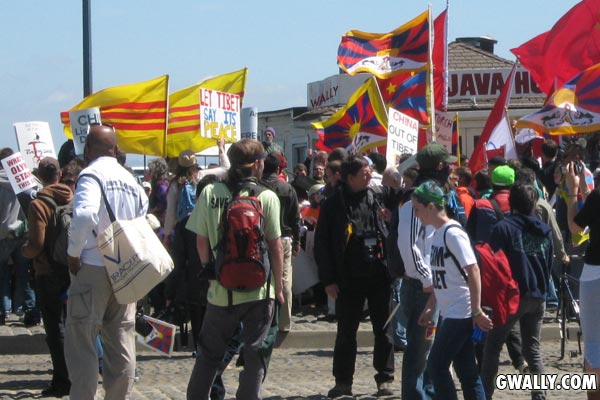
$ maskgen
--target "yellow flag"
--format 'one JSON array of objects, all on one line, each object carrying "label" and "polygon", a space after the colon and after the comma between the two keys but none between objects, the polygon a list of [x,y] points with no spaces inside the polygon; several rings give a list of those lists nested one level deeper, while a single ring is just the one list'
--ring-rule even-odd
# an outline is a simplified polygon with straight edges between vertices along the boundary
[{"label": "yellow flag", "polygon": [[100,108],[101,119],[103,123],[109,123],[113,125],[117,133],[118,143],[119,148],[127,153],[131,153],[164,156],[166,152],[166,127],[168,92],[168,74],[164,76],[143,82],[106,88],[85,98],[78,104],[66,112],[61,112],[61,120],[64,125],[64,134],[72,140],[72,135],[69,117],[69,111],[96,107]]},{"label": "yellow flag", "polygon": [[214,139],[208,139],[200,137],[200,100],[199,89],[201,88],[236,94],[240,95],[240,105],[243,99],[248,68],[244,69],[225,74],[212,78],[206,80],[198,84],[173,93],[169,97],[169,101],[170,105],[169,109],[167,143],[167,156],[172,157],[177,157],[181,151],[188,149],[198,152],[217,144]]}]

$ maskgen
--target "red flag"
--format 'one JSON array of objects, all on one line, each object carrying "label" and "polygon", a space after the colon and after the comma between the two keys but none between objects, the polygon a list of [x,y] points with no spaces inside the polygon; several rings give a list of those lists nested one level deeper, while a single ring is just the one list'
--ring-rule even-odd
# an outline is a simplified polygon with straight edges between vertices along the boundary
[{"label": "red flag", "polygon": [[555,24],[550,31],[541,34],[517,48],[511,50],[519,59],[520,63],[530,71],[532,77],[542,91],[548,95],[580,72],[600,62],[600,0],[584,0],[576,5]]},{"label": "red flag", "polygon": [[436,110],[446,110],[448,99],[448,63],[447,40],[447,18],[448,10],[446,9],[435,18],[433,27],[434,33],[434,42],[432,55],[433,67],[434,105]]},{"label": "red flag", "polygon": [[478,140],[469,162],[470,169],[474,172],[487,167],[487,156],[486,152],[502,149],[503,156],[508,159],[516,158],[516,153],[511,128],[507,119],[506,110],[508,108],[518,62],[515,62],[511,71],[493,108],[490,113],[481,135]]},{"label": "red flag", "polygon": [[427,91],[427,77],[428,71],[422,71],[415,74],[400,74],[388,79],[381,79],[377,78],[377,83],[383,100],[387,108],[393,108],[413,118],[418,120],[420,124],[425,125],[429,124],[429,115]]}]

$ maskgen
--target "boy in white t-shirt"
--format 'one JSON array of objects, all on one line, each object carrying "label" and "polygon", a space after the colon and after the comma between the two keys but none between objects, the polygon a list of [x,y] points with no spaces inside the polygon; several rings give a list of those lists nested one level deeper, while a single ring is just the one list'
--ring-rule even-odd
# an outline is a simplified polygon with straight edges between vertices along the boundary
[{"label": "boy in white t-shirt", "polygon": [[424,225],[431,225],[436,229],[432,242],[430,265],[432,272],[434,290],[419,320],[420,325],[433,325],[432,314],[437,302],[443,322],[438,325],[437,334],[428,359],[427,368],[435,389],[436,397],[450,400],[459,398],[449,369],[452,362],[460,381],[465,399],[485,400],[485,392],[477,369],[473,343],[471,338],[474,324],[485,332],[493,326],[490,318],[481,311],[480,298],[481,285],[479,268],[467,234],[458,223],[447,216],[445,210],[445,193],[434,181],[427,181],[414,190],[412,197],[414,212]]}]

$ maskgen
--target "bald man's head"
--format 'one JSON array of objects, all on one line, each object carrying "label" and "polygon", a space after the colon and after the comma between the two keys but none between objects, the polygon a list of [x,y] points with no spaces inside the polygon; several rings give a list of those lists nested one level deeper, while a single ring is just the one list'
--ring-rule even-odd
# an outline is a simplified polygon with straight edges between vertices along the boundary
[{"label": "bald man's head", "polygon": [[108,125],[91,125],[87,138],[86,145],[86,158],[91,161],[103,156],[110,156],[115,157],[117,149],[117,138],[116,133],[113,127]]}]

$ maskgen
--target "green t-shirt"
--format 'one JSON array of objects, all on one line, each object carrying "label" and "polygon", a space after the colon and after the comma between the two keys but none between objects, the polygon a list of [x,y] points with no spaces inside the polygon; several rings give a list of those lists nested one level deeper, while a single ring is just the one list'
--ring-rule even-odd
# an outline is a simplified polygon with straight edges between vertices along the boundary
[{"label": "green t-shirt", "polygon": [[[221,218],[226,205],[231,199],[231,193],[225,184],[221,183],[207,185],[199,196],[195,207],[186,225],[187,229],[199,235],[208,237],[211,249],[213,249],[213,256],[216,256],[215,248],[219,240],[219,227]],[[280,203],[276,194],[270,190],[265,190],[258,195],[265,218],[264,234],[267,241],[276,239],[281,236],[280,223]],[[228,291],[215,280],[211,280],[207,298],[208,302],[217,306],[228,306]],[[259,300],[267,298],[267,286],[266,282],[261,288],[248,292],[232,291],[233,297],[233,305]],[[270,292],[268,298],[275,298],[273,273],[271,276]]]}]

